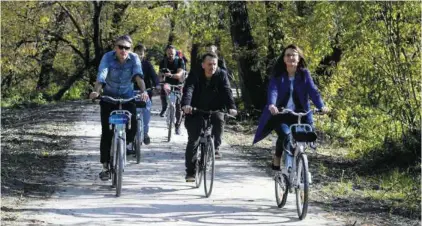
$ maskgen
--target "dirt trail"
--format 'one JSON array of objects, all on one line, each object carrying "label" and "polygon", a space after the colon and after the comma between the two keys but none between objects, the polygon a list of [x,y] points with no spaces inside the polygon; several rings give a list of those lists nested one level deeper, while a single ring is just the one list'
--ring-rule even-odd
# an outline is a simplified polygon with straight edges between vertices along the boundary
[{"label": "dirt trail", "polygon": [[143,147],[142,163],[136,164],[134,157],[129,157],[123,180],[122,197],[116,198],[114,189],[110,188],[110,182],[99,181],[98,174],[101,168],[99,161],[99,146],[101,129],[98,105],[88,105],[79,119],[70,133],[76,137],[71,144],[63,181],[51,198],[44,200],[33,200],[11,211],[19,213],[18,220],[4,225],[21,224],[83,225],[248,225],[345,225],[346,221],[315,206],[310,206],[307,218],[300,222],[297,217],[294,194],[290,194],[285,209],[276,208],[274,193],[274,181],[264,172],[254,167],[237,152],[230,150],[226,146],[222,146],[223,158],[216,162],[216,174],[213,194],[208,198],[204,198],[204,190],[202,186],[198,189],[194,188],[193,183],[184,182],[184,151],[187,139],[186,131],[182,130],[182,135],[175,135],[170,143],[165,142],[166,136],[165,119],[158,117],[159,99],[155,97],[150,127],[151,144]]}]

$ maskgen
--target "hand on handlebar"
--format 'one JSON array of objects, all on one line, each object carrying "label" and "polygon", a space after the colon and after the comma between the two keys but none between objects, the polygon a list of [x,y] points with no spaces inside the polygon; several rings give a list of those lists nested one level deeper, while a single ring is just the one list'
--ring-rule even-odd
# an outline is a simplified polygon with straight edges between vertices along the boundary
[{"label": "hand on handlebar", "polygon": [[268,109],[271,113],[273,115],[275,115],[279,113],[278,108],[274,105],[270,105],[269,104]]},{"label": "hand on handlebar", "polygon": [[94,91],[90,93],[89,98],[93,100],[97,98],[98,98],[99,94],[100,93]]},{"label": "hand on handlebar", "polygon": [[320,109],[322,113],[329,113],[330,111],[330,109],[329,108],[324,106],[325,107],[323,107]]},{"label": "hand on handlebar", "polygon": [[148,93],[146,92],[142,92],[144,93],[138,94],[138,95],[141,100],[142,101],[146,102],[149,98]]},{"label": "hand on handlebar", "polygon": [[229,114],[233,116],[236,116],[237,114],[237,110],[233,109],[229,109]]},{"label": "hand on handlebar", "polygon": [[182,107],[182,111],[183,110],[185,114],[192,114],[192,107],[188,105],[186,105]]}]

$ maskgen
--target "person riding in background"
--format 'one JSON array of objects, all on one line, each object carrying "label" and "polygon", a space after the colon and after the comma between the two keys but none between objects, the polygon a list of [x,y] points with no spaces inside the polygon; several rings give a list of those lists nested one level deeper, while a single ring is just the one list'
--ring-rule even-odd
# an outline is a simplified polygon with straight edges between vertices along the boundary
[{"label": "person riding in background", "polygon": [[[144,80],[146,89],[155,88],[160,89],[159,79],[158,78],[154,68],[151,63],[147,60],[145,56],[146,48],[143,44],[139,43],[134,47],[134,51],[139,57],[141,62],[144,75]],[[143,109],[143,115],[144,129],[143,127],[144,134],[144,138],[143,142],[147,145],[150,144],[150,138],[148,134],[149,130],[149,125],[151,112],[152,98],[153,93],[151,89],[147,91],[149,99],[146,103],[146,107],[141,109]],[[135,85],[134,88],[135,90],[139,90],[139,87]]]},{"label": "person riding in background", "polygon": [[[184,64],[183,60],[179,58],[176,54],[176,48],[169,44],[166,48],[166,55],[160,63],[159,70],[160,68],[159,76],[164,83],[172,85],[182,85],[184,80]],[[175,130],[177,135],[180,135],[180,126],[182,118],[182,112],[180,103],[181,97],[180,95],[177,95],[176,102],[176,115]],[[163,118],[167,108],[167,100],[166,96],[169,94],[169,90],[164,84],[161,94],[162,109],[160,115]],[[177,88],[175,89],[181,91],[181,88]]]}]

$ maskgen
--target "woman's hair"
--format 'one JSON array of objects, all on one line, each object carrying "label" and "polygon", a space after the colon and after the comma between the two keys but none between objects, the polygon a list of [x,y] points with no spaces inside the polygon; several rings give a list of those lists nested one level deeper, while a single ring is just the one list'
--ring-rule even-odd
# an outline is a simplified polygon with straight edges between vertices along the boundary
[{"label": "woman's hair", "polygon": [[293,44],[291,44],[289,45],[283,49],[281,54],[276,61],[276,62],[273,67],[272,74],[274,76],[281,76],[281,74],[286,73],[287,73],[287,70],[286,65],[284,61],[284,56],[287,49],[293,49],[297,51],[299,55],[299,61],[297,69],[300,70],[301,70],[305,69],[307,65],[304,58],[303,51],[297,46]]}]

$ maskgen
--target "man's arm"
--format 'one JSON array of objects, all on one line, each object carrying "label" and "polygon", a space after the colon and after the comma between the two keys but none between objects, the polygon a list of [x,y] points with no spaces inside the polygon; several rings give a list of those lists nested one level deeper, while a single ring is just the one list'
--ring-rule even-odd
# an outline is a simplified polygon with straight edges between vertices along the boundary
[{"label": "man's arm", "polygon": [[177,72],[176,73],[171,75],[171,78],[176,79],[177,79],[181,82],[183,82],[184,67],[184,63],[182,59],[178,58],[177,60],[179,61],[178,64]]},{"label": "man's arm", "polygon": [[226,106],[228,109],[232,109],[235,110],[236,108],[236,107],[233,96],[230,84],[228,79],[227,72],[223,70],[220,71],[222,72],[219,72],[223,74],[223,93],[225,96],[226,102]]},{"label": "man's arm", "polygon": [[159,80],[158,78],[155,70],[151,63],[148,60],[147,62],[149,69],[148,71],[154,87],[159,86]]},{"label": "man's arm", "polygon": [[191,106],[192,96],[195,89],[195,83],[197,75],[195,75],[193,71],[191,71],[186,81],[183,89],[183,93],[182,97],[181,104],[182,107],[188,105],[186,106]]}]

